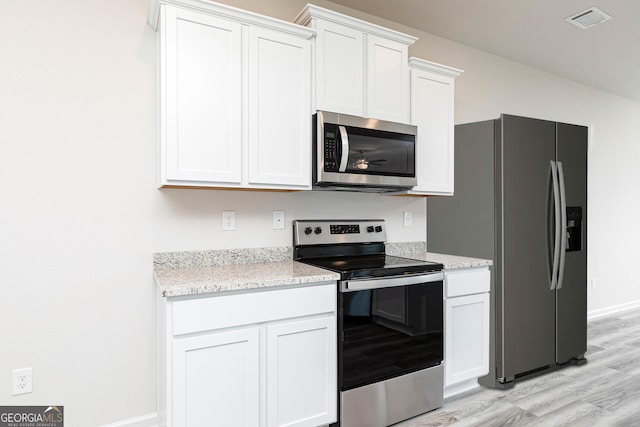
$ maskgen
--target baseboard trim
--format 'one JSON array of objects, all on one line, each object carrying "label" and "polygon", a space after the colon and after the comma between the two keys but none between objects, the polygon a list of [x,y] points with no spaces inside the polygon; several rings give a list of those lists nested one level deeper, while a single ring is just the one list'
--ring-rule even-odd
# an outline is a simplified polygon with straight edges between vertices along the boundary
[{"label": "baseboard trim", "polygon": [[100,427],[158,427],[159,423],[157,413],[151,413],[140,416],[131,418],[117,422],[104,425]]},{"label": "baseboard trim", "polygon": [[472,379],[448,386],[444,388],[444,398],[446,399],[451,397],[474,389],[479,387],[480,385],[478,382],[477,378],[472,378]]},{"label": "baseboard trim", "polygon": [[613,306],[607,307],[601,309],[593,310],[587,313],[587,319],[591,320],[595,319],[609,315],[618,313],[629,310],[634,309],[640,308],[640,300],[636,300],[630,302]]}]

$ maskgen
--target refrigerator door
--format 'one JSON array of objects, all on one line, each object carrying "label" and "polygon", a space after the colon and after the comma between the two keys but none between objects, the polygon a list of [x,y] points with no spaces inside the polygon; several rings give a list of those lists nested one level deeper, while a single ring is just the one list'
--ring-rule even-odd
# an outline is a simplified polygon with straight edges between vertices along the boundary
[{"label": "refrigerator door", "polygon": [[563,363],[574,357],[581,358],[586,351],[587,345],[587,232],[587,155],[588,127],[557,123],[557,159],[562,165],[566,197],[567,229],[563,236],[567,249],[564,253],[564,273],[557,292],[557,328],[556,359],[558,363]]},{"label": "refrigerator door", "polygon": [[551,277],[549,261],[549,246],[554,243],[548,241],[549,209],[554,209],[550,201],[551,177],[550,162],[556,158],[556,123],[552,122],[507,115],[502,115],[501,140],[497,141],[499,185],[498,225],[498,253],[502,258],[498,274],[496,323],[497,331],[497,352],[496,357],[497,377],[510,381],[515,375],[553,364],[556,359],[556,293],[551,290]]}]

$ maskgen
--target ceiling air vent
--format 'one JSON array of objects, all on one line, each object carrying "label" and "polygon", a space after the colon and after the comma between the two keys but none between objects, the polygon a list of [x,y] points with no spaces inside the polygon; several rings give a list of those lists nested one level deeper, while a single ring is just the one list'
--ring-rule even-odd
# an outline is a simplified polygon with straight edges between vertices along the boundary
[{"label": "ceiling air vent", "polygon": [[568,22],[582,29],[587,29],[592,27],[598,24],[606,21],[612,19],[612,17],[606,13],[595,7],[593,7],[584,11],[572,16],[565,19]]}]

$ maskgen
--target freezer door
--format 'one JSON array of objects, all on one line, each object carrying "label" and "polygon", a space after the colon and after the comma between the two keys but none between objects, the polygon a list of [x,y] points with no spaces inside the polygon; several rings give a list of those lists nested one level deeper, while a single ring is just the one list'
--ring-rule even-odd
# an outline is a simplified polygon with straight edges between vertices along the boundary
[{"label": "freezer door", "polygon": [[555,339],[556,293],[550,289],[549,243],[548,227],[554,226],[549,221],[549,209],[553,209],[550,196],[551,186],[551,161],[556,159],[556,123],[552,122],[514,116],[502,115],[501,138],[498,142],[499,204],[498,215],[502,220],[498,230],[498,253],[502,256],[497,281],[496,321],[497,335],[496,373],[498,378],[512,379],[515,375],[553,364],[556,359]]},{"label": "freezer door", "polygon": [[587,192],[587,153],[588,127],[557,123],[557,160],[562,163],[568,216],[567,221],[567,230],[563,236],[567,241],[564,264],[564,273],[557,294],[557,353],[556,358],[558,363],[566,362],[572,358],[584,355],[587,345]]}]

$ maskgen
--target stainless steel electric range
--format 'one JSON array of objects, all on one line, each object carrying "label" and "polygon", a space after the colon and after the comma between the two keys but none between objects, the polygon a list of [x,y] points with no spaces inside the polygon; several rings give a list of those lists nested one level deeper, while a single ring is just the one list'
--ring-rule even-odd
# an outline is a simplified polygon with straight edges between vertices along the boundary
[{"label": "stainless steel electric range", "polygon": [[293,222],[294,260],[340,273],[341,278],[338,284],[338,342],[339,426],[384,427],[443,406],[443,264],[387,255],[385,250],[386,226],[384,220],[299,220]]}]

